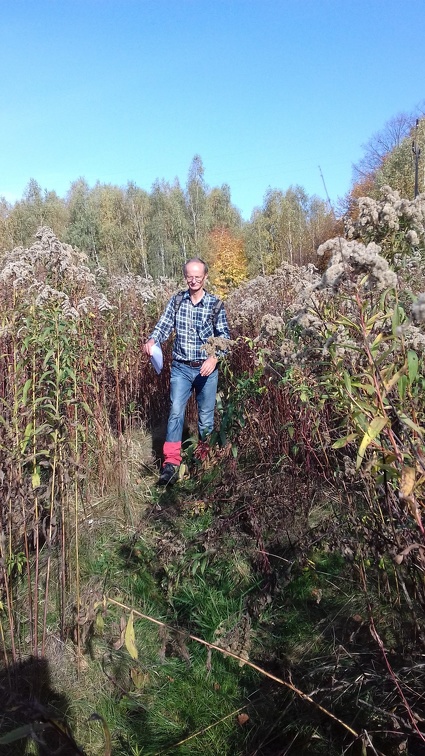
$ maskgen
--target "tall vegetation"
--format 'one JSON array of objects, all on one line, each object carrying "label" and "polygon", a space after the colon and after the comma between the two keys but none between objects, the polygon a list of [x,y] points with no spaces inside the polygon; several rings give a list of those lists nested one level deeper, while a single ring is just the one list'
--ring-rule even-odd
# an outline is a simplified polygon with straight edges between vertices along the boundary
[{"label": "tall vegetation", "polygon": [[[415,749],[423,744],[420,655],[423,641],[423,554],[424,440],[422,300],[423,197],[407,202],[386,186],[381,200],[361,200],[357,217],[347,227],[347,238],[334,237],[319,247],[323,274],[313,266],[299,267],[285,261],[271,276],[259,275],[226,294],[235,343],[222,372],[216,431],[208,448],[185,445],[185,465],[191,476],[163,495],[146,488],[143,512],[135,513],[142,473],[124,503],[129,511],[118,528],[117,501],[124,496],[130,472],[123,456],[132,432],[155,425],[166,414],[167,372],[157,378],[145,363],[140,345],[177,282],[91,272],[85,256],[42,227],[33,246],[5,254],[0,277],[2,302],[1,459],[2,485],[0,643],[10,674],[28,653],[48,659],[54,639],[70,650],[76,670],[99,669],[94,649],[101,649],[104,702],[97,691],[96,706],[112,729],[118,753],[156,752],[167,747],[177,753],[241,753],[282,742],[315,754],[340,754],[352,744],[390,754],[403,744]],[[106,532],[94,514],[100,498],[115,510]],[[238,239],[223,231],[227,250],[241,252]],[[90,522],[97,522],[96,552],[91,552]],[[23,736],[18,726],[7,738]]]},{"label": "tall vegetation", "polygon": [[[74,597],[77,616],[79,611],[78,552],[71,555],[69,550],[78,549],[78,537],[85,473],[90,467],[101,488],[105,485],[103,465],[108,457],[112,434],[120,434],[128,423],[130,409],[140,396],[141,352],[137,347],[147,330],[146,303],[154,298],[149,281],[141,281],[129,291],[126,279],[112,279],[105,291],[87,267],[85,255],[60,242],[49,228],[41,227],[37,240],[28,250],[17,249],[5,256],[0,278],[2,309],[1,346],[2,362],[1,393],[1,471],[3,489],[0,538],[1,578],[5,601],[2,605],[11,628],[10,647],[2,647],[5,660],[16,661],[23,653],[22,638],[17,625],[24,626],[27,637],[26,650],[44,653],[49,612],[53,609],[50,596],[52,580],[61,586],[59,611],[61,634],[65,632],[70,594]],[[146,399],[142,396],[139,412],[146,411]],[[153,314],[161,300],[155,299]]]},{"label": "tall vegetation", "polygon": [[[4,254],[0,270],[1,331],[0,404],[0,653],[1,746],[15,756],[18,742],[31,737],[43,750],[88,754],[133,754],[298,753],[421,753],[425,744],[423,690],[424,621],[425,356],[425,195],[409,200],[386,184],[352,203],[344,234],[335,235],[333,220],[320,200],[310,200],[300,188],[268,192],[263,206],[244,227],[226,188],[208,190],[199,157],[191,167],[186,188],[157,181],[150,195],[129,184],[125,189],[75,182],[65,203],[30,182],[24,202],[0,207],[3,236],[22,243]],[[199,253],[211,263],[211,279],[225,301],[235,341],[222,369],[215,430],[208,442],[197,447],[190,435],[191,409],[180,484],[161,493],[153,488],[154,461],[137,446],[138,436],[157,429],[167,412],[168,370],[156,377],[140,347],[168,297],[177,289],[183,259]],[[56,710],[68,711],[82,750],[67,727],[40,702],[51,665],[57,686],[72,689],[71,701],[55,699]],[[24,247],[33,219],[61,227],[68,244],[42,224],[33,243]],[[87,708],[96,708],[97,736],[88,733]]]}]

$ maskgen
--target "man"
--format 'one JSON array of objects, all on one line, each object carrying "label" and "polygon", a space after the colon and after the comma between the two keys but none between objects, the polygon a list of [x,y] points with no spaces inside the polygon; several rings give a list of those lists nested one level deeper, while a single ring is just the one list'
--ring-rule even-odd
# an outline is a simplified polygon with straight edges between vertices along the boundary
[{"label": "man", "polygon": [[[174,329],[175,337],[172,355],[171,380],[171,405],[163,451],[164,460],[158,483],[160,485],[172,484],[177,480],[179,467],[181,462],[181,445],[186,405],[194,388],[198,410],[198,429],[201,440],[213,430],[218,377],[217,356],[207,356],[202,347],[210,336],[215,336],[229,339],[230,335],[225,310],[217,306],[219,299],[206,291],[204,287],[208,276],[208,267],[201,258],[194,258],[185,263],[183,270],[188,288],[182,295],[176,295],[172,297],[144,347],[144,351],[151,356],[154,344],[166,341]],[[176,307],[176,297],[182,298],[180,304]]]}]

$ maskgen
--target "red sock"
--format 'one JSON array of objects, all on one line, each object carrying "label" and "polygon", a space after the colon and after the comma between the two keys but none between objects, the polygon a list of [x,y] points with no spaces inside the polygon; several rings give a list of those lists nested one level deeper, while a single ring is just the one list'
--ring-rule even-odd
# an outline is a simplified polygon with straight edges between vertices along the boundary
[{"label": "red sock", "polygon": [[169,442],[165,441],[163,448],[164,464],[169,463],[178,466],[181,464],[181,442]]}]

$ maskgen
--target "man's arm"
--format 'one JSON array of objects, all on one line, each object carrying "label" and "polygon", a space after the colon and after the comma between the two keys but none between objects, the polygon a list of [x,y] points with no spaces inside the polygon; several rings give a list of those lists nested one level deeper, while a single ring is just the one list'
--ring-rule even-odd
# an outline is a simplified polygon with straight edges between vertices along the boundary
[{"label": "man's arm", "polygon": [[168,339],[174,329],[175,319],[174,296],[169,301],[164,312],[161,316],[158,322],[151,333],[149,338],[143,347],[144,351],[150,356],[152,353],[152,349],[155,343],[161,344]]}]

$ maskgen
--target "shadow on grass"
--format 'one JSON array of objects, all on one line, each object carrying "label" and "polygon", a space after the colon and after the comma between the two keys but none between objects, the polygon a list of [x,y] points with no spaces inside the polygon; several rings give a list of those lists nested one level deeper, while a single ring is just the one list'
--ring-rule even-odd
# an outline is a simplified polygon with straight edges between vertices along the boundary
[{"label": "shadow on grass", "polygon": [[28,753],[29,742],[35,743],[35,750],[30,752],[45,756],[55,753],[59,756],[84,756],[84,752],[79,749],[65,723],[65,713],[69,706],[67,698],[57,693],[51,685],[48,663],[46,659],[31,657],[29,659],[4,667],[0,672],[0,755],[5,756],[23,756]]}]

